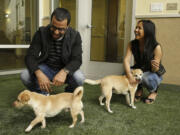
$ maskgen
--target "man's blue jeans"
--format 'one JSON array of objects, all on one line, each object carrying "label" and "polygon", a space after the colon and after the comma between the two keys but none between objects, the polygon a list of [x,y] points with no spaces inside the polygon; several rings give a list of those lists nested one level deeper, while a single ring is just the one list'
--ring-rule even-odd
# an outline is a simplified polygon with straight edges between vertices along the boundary
[{"label": "man's blue jeans", "polygon": [[162,76],[158,76],[156,73],[152,72],[144,72],[143,75],[142,80],[142,84],[141,82],[140,87],[143,86],[148,89],[149,92],[155,92],[160,84],[162,80]]},{"label": "man's blue jeans", "polygon": [[[85,78],[83,73],[79,70],[78,70],[76,71],[75,71],[73,75],[68,74],[66,79],[65,83],[68,84],[66,88],[65,87],[65,92],[72,92],[79,86],[83,85],[84,80]],[[29,90],[44,94],[46,94],[41,91],[36,77],[35,74],[33,74],[31,75],[27,69],[26,69],[22,71],[21,75],[21,79],[23,83]],[[54,77],[59,71],[60,70],[55,70],[51,68],[45,64],[40,64],[42,65],[39,65],[40,70],[51,80],[49,81],[52,81]]]}]

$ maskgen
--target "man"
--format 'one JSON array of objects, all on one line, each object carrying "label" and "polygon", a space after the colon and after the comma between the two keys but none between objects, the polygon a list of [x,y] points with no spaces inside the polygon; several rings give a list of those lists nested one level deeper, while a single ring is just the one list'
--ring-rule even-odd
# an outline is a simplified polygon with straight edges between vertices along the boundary
[{"label": "man", "polygon": [[83,84],[84,79],[84,75],[82,73],[79,69],[82,63],[82,43],[80,34],[69,26],[71,18],[70,14],[68,10],[63,8],[56,8],[53,12],[51,16],[51,21],[49,25],[45,27],[40,27],[38,31],[35,34],[33,38],[25,58],[25,62],[28,69],[24,70],[21,74],[21,79],[23,83],[29,90],[34,91],[46,95],[51,91],[51,85],[60,86],[66,83],[69,85],[65,88],[65,92],[73,92],[75,88]]}]

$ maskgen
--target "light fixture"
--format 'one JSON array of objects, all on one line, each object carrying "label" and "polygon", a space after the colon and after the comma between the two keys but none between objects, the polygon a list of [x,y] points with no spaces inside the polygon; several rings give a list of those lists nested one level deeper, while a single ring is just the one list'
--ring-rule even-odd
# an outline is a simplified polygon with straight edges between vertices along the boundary
[{"label": "light fixture", "polygon": [[9,16],[9,14],[5,14],[5,18],[8,18]]}]

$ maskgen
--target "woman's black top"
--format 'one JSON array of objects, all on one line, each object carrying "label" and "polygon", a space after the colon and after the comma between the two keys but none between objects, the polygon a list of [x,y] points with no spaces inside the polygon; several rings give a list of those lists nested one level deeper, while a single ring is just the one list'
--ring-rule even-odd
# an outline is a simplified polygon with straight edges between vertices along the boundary
[{"label": "woman's black top", "polygon": [[142,72],[151,71],[151,60],[153,60],[154,56],[154,50],[155,48],[158,44],[150,50],[148,50],[145,54],[145,52],[144,50],[142,54],[140,51],[139,45],[139,41],[138,40],[135,40],[131,41],[131,47],[132,53],[134,57],[135,62],[134,66],[131,67],[134,68],[140,68],[142,70],[144,71]]}]

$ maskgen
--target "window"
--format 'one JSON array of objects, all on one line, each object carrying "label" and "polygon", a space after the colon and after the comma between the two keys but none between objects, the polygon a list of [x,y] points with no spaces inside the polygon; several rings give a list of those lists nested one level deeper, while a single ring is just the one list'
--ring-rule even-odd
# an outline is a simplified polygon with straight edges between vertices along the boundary
[{"label": "window", "polygon": [[[37,28],[37,14],[38,16],[37,7],[37,1],[35,0],[1,0],[0,9],[0,60],[0,70],[16,69],[25,67],[24,64],[24,57],[26,53],[26,51],[31,40],[33,35]],[[11,45],[11,47],[8,46]]]}]

